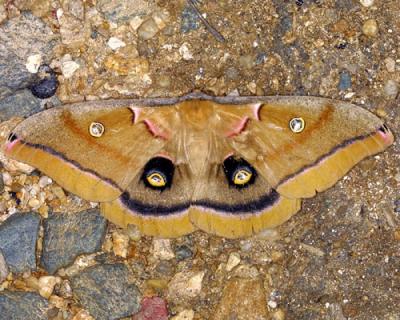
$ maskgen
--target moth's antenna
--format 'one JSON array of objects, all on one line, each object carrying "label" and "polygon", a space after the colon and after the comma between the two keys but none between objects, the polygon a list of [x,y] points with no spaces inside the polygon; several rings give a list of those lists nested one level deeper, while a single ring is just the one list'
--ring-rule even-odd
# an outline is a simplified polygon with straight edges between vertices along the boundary
[{"label": "moth's antenna", "polygon": [[206,28],[215,38],[217,41],[221,42],[225,42],[225,38],[222,35],[222,34],[217,31],[202,15],[200,11],[197,6],[197,5],[199,2],[199,0],[187,0],[189,5],[193,8],[195,12]]}]

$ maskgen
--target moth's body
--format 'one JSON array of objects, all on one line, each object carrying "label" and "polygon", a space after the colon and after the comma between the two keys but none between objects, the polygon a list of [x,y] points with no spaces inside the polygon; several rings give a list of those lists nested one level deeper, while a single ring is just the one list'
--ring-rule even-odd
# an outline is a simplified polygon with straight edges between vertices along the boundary
[{"label": "moth's body", "polygon": [[313,196],[331,186],[361,159],[385,149],[393,140],[391,133],[376,116],[351,104],[321,98],[303,97],[283,97],[213,98],[203,95],[176,99],[108,101],[84,103],[55,108],[27,119],[14,130],[5,148],[8,155],[37,167],[53,178],[66,189],[88,200],[101,202],[102,213],[120,227],[135,223],[143,233],[163,237],[176,237],[200,229],[226,237],[244,237],[281,224],[300,209],[301,199]]}]

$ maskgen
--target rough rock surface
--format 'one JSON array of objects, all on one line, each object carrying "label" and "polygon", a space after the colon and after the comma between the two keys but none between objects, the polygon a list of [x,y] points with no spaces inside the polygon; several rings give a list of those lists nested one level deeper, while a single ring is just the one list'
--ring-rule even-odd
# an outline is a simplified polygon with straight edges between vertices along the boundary
[{"label": "rough rock surface", "polygon": [[129,272],[125,265],[121,264],[104,264],[90,267],[85,270],[71,279],[72,288],[74,293],[77,297],[82,305],[98,320],[107,320],[118,319],[123,317],[127,317],[139,311],[141,295],[137,287],[131,282]]},{"label": "rough rock surface", "polygon": [[11,272],[22,272],[36,269],[36,244],[40,222],[40,217],[34,213],[16,213],[7,219],[5,222],[0,225],[0,250],[1,250]]},{"label": "rough rock surface", "polygon": [[44,220],[44,232],[43,251],[41,259],[41,266],[51,274],[58,270],[59,268],[67,266],[73,262],[78,255],[86,253],[92,253],[100,250],[106,232],[107,222],[100,214],[98,210],[89,210],[74,214],[52,214],[49,218]]},{"label": "rough rock surface", "polygon": [[37,293],[27,292],[12,292],[7,290],[0,293],[0,319],[9,320],[48,320],[47,312],[48,306],[48,301]]}]

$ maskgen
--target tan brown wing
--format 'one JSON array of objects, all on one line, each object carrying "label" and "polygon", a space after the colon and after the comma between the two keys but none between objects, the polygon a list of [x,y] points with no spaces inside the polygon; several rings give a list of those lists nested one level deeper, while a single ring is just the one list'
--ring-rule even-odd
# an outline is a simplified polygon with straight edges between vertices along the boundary
[{"label": "tan brown wing", "polygon": [[[322,191],[333,185],[357,163],[364,158],[382,151],[393,142],[392,134],[380,119],[366,110],[351,104],[322,98],[304,97],[278,97],[259,102],[258,116],[248,122],[244,131],[230,139],[231,146],[257,169],[279,193],[287,197],[294,198],[313,197],[317,191]],[[297,128],[290,128],[291,121],[297,121]],[[255,106],[248,106],[249,111]]]},{"label": "tan brown wing", "polygon": [[[147,113],[150,118],[154,111],[150,108],[133,107],[128,105],[116,107],[109,103],[96,102],[98,103],[84,103],[65,106],[48,110],[31,117],[19,124],[12,133],[5,147],[5,153],[12,158],[32,165],[51,177],[63,187],[87,200],[96,201],[108,201],[118,197],[142,168],[149,158],[159,151],[164,146],[166,139],[153,133],[146,123],[137,119]],[[157,115],[160,119],[173,117],[176,113],[172,107],[158,109]],[[166,133],[167,129],[159,126],[158,131]],[[97,126],[91,134],[91,126]],[[160,121],[163,123],[174,122],[170,121]],[[96,136],[101,130],[105,132]]]},{"label": "tan brown wing", "polygon": [[[234,171],[240,170],[240,168],[251,167],[248,163],[244,163],[242,159],[232,156],[220,163],[211,164],[205,176],[199,182],[196,188],[196,193],[192,201],[192,206],[189,211],[190,218],[194,225],[203,230],[210,233],[229,238],[248,237],[258,233],[264,229],[276,227],[286,221],[300,209],[301,203],[301,199],[289,199],[281,195],[271,187],[271,185],[260,175],[254,170],[251,174],[253,175],[246,185],[235,185],[229,177],[234,176]],[[237,161],[240,163],[239,167],[234,166],[230,172],[225,172],[232,166],[225,164],[230,161]]]},{"label": "tan brown wing", "polygon": [[192,192],[193,192],[192,177],[186,165],[174,166],[174,171],[171,183],[168,188],[162,189],[158,189],[152,188],[145,184],[145,176],[143,170],[134,179],[123,194],[117,199],[111,202],[101,203],[101,210],[104,216],[114,223],[122,227],[127,227],[129,224],[136,225],[143,234],[165,238],[169,238],[178,237],[192,232],[196,229],[189,220],[188,211],[191,204]]}]

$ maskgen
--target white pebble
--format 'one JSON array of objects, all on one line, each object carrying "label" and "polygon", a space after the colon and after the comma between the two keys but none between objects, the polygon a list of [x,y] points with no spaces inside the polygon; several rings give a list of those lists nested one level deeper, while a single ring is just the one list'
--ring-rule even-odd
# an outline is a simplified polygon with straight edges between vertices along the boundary
[{"label": "white pebble", "polygon": [[168,239],[154,239],[153,242],[152,251],[154,258],[161,260],[170,260],[174,258],[175,256],[171,245],[171,241]]},{"label": "white pebble", "polygon": [[66,61],[62,62],[61,66],[61,70],[63,75],[66,79],[73,77],[72,76],[75,72],[77,70],[80,68],[80,65],[74,61],[70,60],[71,61]]},{"label": "white pebble", "polygon": [[185,61],[186,60],[192,60],[193,58],[193,56],[189,49],[188,45],[189,44],[185,43],[179,48],[179,53]]},{"label": "white pebble", "polygon": [[29,56],[27,59],[26,67],[29,72],[32,73],[37,73],[40,66],[42,62],[42,56],[39,54],[36,54]]},{"label": "white pebble", "polygon": [[6,186],[11,186],[12,182],[12,178],[10,174],[7,172],[3,172],[3,181]]},{"label": "white pebble", "polygon": [[230,272],[232,270],[240,263],[241,259],[240,255],[236,252],[234,252],[229,255],[228,260],[226,266],[226,271]]},{"label": "white pebble", "polygon": [[268,301],[268,306],[272,309],[278,308],[277,307],[277,302],[272,300],[271,300]]},{"label": "white pebble", "polygon": [[365,7],[370,7],[374,4],[374,0],[360,0],[361,5]]},{"label": "white pebble", "polygon": [[52,183],[52,179],[46,176],[42,176],[39,180],[38,185],[39,183],[40,188],[43,188],[51,184]]},{"label": "white pebble", "polygon": [[355,94],[355,92],[349,92],[345,94],[344,97],[345,99],[349,99],[353,97]]},{"label": "white pebble", "polygon": [[114,37],[110,37],[107,43],[109,47],[113,50],[116,50],[122,47],[124,47],[126,46],[125,42],[124,42],[118,38]]},{"label": "white pebble", "polygon": [[48,299],[51,295],[53,293],[54,287],[57,283],[61,283],[61,279],[59,277],[49,276],[43,276],[39,278],[39,294],[43,297]]}]

